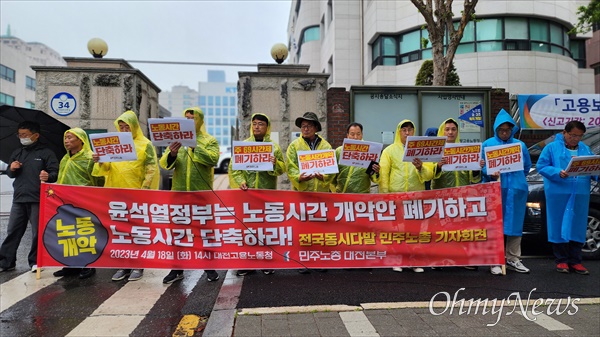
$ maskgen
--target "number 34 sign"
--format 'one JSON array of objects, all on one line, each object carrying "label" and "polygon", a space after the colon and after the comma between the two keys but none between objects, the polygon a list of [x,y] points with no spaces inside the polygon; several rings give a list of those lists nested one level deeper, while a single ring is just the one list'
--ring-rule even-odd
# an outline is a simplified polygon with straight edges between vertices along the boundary
[{"label": "number 34 sign", "polygon": [[53,111],[57,114],[61,116],[67,116],[71,114],[75,111],[76,107],[76,100],[74,96],[69,93],[65,92],[59,92],[52,98],[50,104]]}]

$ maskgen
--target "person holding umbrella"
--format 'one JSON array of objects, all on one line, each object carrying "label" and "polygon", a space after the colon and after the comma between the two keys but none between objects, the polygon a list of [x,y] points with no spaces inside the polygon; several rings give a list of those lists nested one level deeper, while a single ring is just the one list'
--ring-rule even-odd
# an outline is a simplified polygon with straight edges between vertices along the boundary
[{"label": "person holding umbrella", "polygon": [[[104,186],[104,177],[98,177],[92,176],[94,162],[92,157],[93,153],[90,146],[86,132],[80,128],[74,128],[66,131],[64,135],[64,145],[67,152],[61,160],[59,170],[57,184],[85,186]],[[66,267],[53,273],[56,277],[68,276],[78,274],[79,279],[85,279],[93,276],[96,272],[95,268],[68,268]]]},{"label": "person holding umbrella", "polygon": [[26,230],[29,221],[32,225],[32,245],[27,259],[32,272],[37,272],[37,257],[38,229],[40,194],[40,181],[54,183],[58,177],[59,164],[54,152],[38,142],[40,135],[40,124],[32,121],[22,121],[17,128],[17,135],[22,146],[10,155],[10,167],[6,172],[9,177],[14,179],[13,186],[14,190],[13,199],[7,231],[7,235],[0,248],[0,271],[9,271],[15,269],[17,251],[22,238]]},{"label": "person holding umbrella", "polygon": [[[154,147],[149,139],[145,137],[139,124],[137,116],[133,111],[130,110],[125,112],[115,120],[114,125],[119,132],[130,132],[132,135],[138,160],[133,161],[111,162],[99,163],[99,156],[95,152],[92,157],[95,163],[93,168],[92,175],[99,177],[105,177],[105,182],[104,187],[148,189],[158,190],[159,185],[159,180],[160,176],[157,155]],[[129,282],[141,279],[143,275],[143,269],[119,269],[112,277],[112,281],[119,281],[128,277]]]}]

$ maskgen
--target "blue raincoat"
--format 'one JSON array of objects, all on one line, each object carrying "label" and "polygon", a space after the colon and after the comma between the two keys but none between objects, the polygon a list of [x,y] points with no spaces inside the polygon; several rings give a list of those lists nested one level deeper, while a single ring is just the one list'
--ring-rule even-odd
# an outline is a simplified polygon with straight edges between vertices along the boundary
[{"label": "blue raincoat", "polygon": [[[482,158],[485,158],[485,148],[487,147],[508,144],[521,143],[524,170],[505,173],[501,173],[500,178],[501,186],[504,234],[511,236],[522,236],[523,224],[525,215],[528,192],[528,185],[526,179],[526,174],[530,171],[532,164],[526,145],[521,141],[513,138],[515,133],[518,131],[518,127],[514,121],[506,111],[502,109],[496,118],[494,125],[494,137],[488,139],[482,143]],[[501,140],[496,131],[499,126],[507,122],[513,125],[512,133],[507,141]],[[482,167],[482,182],[489,182],[494,180],[487,173],[487,166]]]},{"label": "blue raincoat", "polygon": [[[560,178],[560,171],[565,169],[572,158],[565,145],[563,134],[558,134],[553,142],[544,147],[536,165],[538,171],[544,178],[544,187],[546,199],[548,241],[555,243],[566,243],[573,241],[581,243],[585,242],[588,219],[588,212],[590,197],[591,176],[583,176]],[[589,147],[583,143],[578,142],[577,156],[594,155]]]}]

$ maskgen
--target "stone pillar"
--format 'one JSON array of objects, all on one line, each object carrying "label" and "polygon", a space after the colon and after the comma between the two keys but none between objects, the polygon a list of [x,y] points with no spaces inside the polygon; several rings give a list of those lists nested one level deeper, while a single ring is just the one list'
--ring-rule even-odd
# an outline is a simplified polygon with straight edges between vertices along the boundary
[{"label": "stone pillar", "polygon": [[330,88],[327,93],[328,111],[328,115],[327,119],[328,123],[328,132],[327,139],[334,148],[341,146],[346,135],[346,131],[347,127],[350,122],[350,93],[344,88]]},{"label": "stone pillar", "polygon": [[[316,73],[308,73],[309,65],[265,64],[258,64],[258,72],[239,72],[238,91],[238,140],[244,140],[250,136],[250,120],[252,113],[265,113],[271,120],[271,131],[274,136],[274,141],[278,142],[284,154],[288,146],[294,138],[293,133],[301,131],[295,125],[295,119],[308,111],[316,113],[322,125],[322,130],[319,134],[326,139],[328,135],[327,104],[327,82],[328,74]],[[290,185],[286,175],[279,178],[279,189],[290,189]]]},{"label": "stone pillar", "polygon": [[[54,67],[38,66],[32,67],[36,72],[36,108],[45,112],[72,127],[80,127],[84,129],[116,131],[113,122],[119,115],[128,110],[136,111],[143,133],[148,135],[147,124],[148,118],[159,118],[158,94],[161,90],[140,71],[134,68],[126,60],[118,59],[71,58],[66,57],[67,67]],[[51,105],[53,97],[62,92],[66,92],[74,98],[76,105],[73,112],[60,114],[54,111]]]}]

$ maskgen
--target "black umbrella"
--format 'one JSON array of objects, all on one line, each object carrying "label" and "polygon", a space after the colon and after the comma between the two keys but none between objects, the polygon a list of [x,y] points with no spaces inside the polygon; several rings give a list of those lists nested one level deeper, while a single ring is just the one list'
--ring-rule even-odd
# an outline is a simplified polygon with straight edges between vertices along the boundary
[{"label": "black umbrella", "polygon": [[53,151],[56,155],[59,162],[66,152],[63,139],[65,133],[70,127],[42,111],[18,107],[4,105],[0,107],[0,160],[10,165],[10,157],[14,150],[18,149],[22,146],[17,136],[17,127],[20,122],[27,121],[34,121],[40,124],[41,128],[40,137],[38,141]]}]

